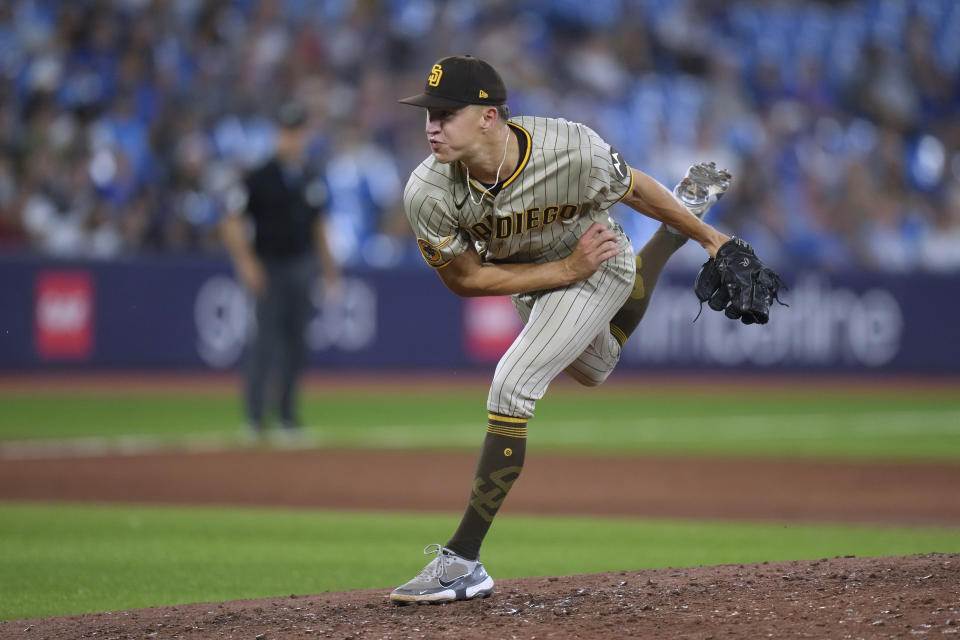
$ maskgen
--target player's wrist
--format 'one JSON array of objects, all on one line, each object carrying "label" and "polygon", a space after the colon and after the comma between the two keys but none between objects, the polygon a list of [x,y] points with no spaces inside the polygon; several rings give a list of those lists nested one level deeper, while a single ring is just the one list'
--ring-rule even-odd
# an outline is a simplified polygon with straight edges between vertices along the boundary
[{"label": "player's wrist", "polygon": [[558,286],[568,286],[582,279],[579,275],[574,258],[575,253],[570,255],[557,261],[559,272],[558,276],[560,281]]},{"label": "player's wrist", "polygon": [[717,251],[732,238],[708,225],[704,225],[707,226],[710,232],[705,240],[701,240],[700,244],[708,253],[712,257],[716,257]]}]

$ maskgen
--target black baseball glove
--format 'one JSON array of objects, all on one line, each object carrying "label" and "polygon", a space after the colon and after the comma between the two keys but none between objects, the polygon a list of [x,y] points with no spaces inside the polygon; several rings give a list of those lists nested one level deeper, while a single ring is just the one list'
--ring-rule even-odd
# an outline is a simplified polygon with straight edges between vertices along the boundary
[{"label": "black baseball glove", "polygon": [[779,289],[787,287],[781,277],[762,263],[757,257],[750,245],[735,236],[719,248],[715,257],[703,264],[695,282],[695,292],[701,303],[707,302],[709,307],[717,311],[724,310],[726,316],[732,319],[739,319],[745,324],[764,324],[768,322],[770,306],[774,300],[783,305],[778,296]]}]

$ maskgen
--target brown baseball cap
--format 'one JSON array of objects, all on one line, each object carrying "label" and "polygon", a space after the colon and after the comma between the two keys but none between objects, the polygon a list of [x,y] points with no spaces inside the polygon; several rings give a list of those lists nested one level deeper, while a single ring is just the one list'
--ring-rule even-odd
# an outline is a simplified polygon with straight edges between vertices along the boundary
[{"label": "brown baseball cap", "polygon": [[506,103],[507,93],[503,80],[495,69],[487,62],[469,55],[446,57],[436,62],[431,69],[423,93],[398,100],[402,103],[428,108],[458,108],[469,105],[483,105],[498,106]]}]

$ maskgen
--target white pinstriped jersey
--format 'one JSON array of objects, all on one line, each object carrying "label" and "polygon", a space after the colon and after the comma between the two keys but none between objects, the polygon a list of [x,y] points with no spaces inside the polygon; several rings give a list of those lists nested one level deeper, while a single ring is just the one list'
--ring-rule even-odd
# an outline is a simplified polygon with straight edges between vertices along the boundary
[{"label": "white pinstriped jersey", "polygon": [[[468,192],[466,172],[459,162],[442,164],[430,156],[413,171],[404,191],[405,210],[425,260],[433,267],[442,267],[474,245],[485,260],[503,262],[545,262],[564,258],[572,252],[579,238],[594,221],[601,221],[612,227],[606,210],[625,196],[631,187],[632,175],[622,156],[588,126],[564,120],[535,117],[518,117],[510,120],[509,125],[527,145],[515,172],[503,180],[499,190],[491,186],[493,194],[473,178]],[[485,193],[479,205],[475,202]]]}]

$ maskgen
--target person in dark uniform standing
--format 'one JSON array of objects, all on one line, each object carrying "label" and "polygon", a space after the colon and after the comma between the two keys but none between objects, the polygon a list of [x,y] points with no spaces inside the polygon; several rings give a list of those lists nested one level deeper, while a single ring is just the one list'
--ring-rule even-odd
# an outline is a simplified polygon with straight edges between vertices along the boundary
[{"label": "person in dark uniform standing", "polygon": [[307,160],[305,152],[309,134],[307,109],[301,102],[285,103],[277,112],[276,152],[266,163],[250,172],[228,200],[228,214],[222,223],[222,235],[238,278],[255,299],[256,329],[248,345],[247,372],[244,389],[246,418],[251,435],[260,439],[264,434],[267,403],[276,401],[276,412],[285,436],[299,435],[300,425],[297,409],[297,392],[306,354],[305,332],[313,311],[311,293],[321,266],[325,295],[333,294],[338,288],[339,270],[328,249],[322,215],[326,201],[326,190],[322,178]]}]

